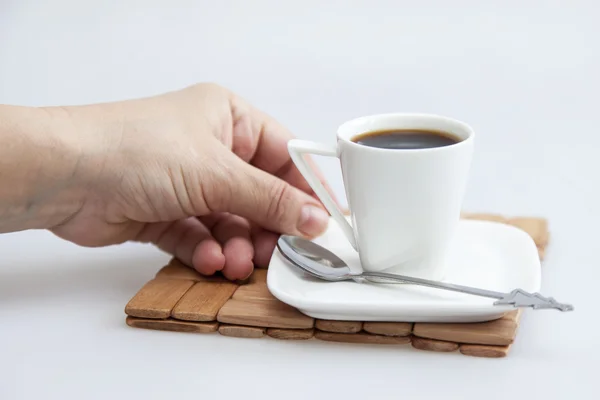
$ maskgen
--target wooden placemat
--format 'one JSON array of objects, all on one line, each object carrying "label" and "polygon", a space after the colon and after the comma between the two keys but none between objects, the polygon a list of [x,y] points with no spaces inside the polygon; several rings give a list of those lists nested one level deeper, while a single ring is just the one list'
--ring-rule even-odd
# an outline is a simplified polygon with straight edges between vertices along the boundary
[{"label": "wooden placemat", "polygon": [[[218,333],[225,336],[244,338],[256,338],[269,337],[282,340],[302,340],[315,339],[324,341],[392,345],[410,345],[415,349],[445,352],[457,352],[465,355],[483,357],[505,357],[516,337],[522,311],[518,309],[508,312],[501,318],[491,321],[476,323],[435,323],[338,321],[314,319],[283,303],[271,295],[266,284],[267,269],[258,269],[244,282],[231,282],[219,275],[209,277],[203,276],[173,258],[169,263],[158,271],[155,277],[144,285],[125,306],[126,322],[130,327],[193,333]],[[529,234],[537,245],[539,256],[543,260],[549,237],[547,219],[536,217],[524,217],[508,218],[492,214],[463,214],[463,218],[498,221],[519,227]]]}]

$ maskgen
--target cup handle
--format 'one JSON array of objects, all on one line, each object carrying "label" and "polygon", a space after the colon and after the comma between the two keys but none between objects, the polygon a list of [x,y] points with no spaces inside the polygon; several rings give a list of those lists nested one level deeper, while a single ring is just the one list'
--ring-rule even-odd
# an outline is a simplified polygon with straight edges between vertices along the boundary
[{"label": "cup handle", "polygon": [[338,223],[347,239],[355,250],[358,251],[356,241],[352,227],[348,222],[342,211],[336,204],[321,182],[315,175],[302,155],[309,154],[339,158],[337,151],[337,147],[329,145],[302,140],[297,139],[293,139],[288,142],[288,149],[291,159],[325,207],[329,212],[334,220]]}]

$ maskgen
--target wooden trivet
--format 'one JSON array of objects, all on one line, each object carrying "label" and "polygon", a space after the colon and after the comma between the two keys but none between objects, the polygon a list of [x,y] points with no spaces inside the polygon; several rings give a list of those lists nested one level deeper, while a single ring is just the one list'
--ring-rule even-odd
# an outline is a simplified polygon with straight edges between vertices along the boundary
[{"label": "wooden trivet", "polygon": [[[483,357],[505,357],[515,339],[522,309],[507,312],[502,318],[491,321],[476,323],[431,323],[335,321],[315,319],[303,314],[296,309],[278,300],[269,292],[266,282],[267,269],[258,269],[244,282],[231,282],[218,275],[205,277],[173,258],[168,264],[158,271],[155,277],[144,285],[125,306],[126,322],[130,327],[181,332],[200,333],[216,332],[225,336],[248,338],[268,337],[284,340],[303,340],[314,339],[337,342],[400,345],[412,345],[414,349],[445,352],[457,351],[465,355]],[[516,226],[528,233],[536,243],[540,259],[543,259],[549,239],[548,225],[544,218],[530,217],[507,218],[492,214],[463,214],[462,218],[498,221]]]}]

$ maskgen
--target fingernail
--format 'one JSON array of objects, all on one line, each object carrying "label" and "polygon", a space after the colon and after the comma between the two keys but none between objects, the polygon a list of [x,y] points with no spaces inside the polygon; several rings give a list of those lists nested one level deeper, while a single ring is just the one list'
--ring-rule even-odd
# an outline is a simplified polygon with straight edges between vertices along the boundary
[{"label": "fingernail", "polygon": [[312,205],[305,205],[302,209],[300,218],[298,226],[299,231],[308,236],[315,236],[323,232],[326,228],[328,224],[329,220],[329,215],[322,209]]},{"label": "fingernail", "polygon": [[245,278],[241,279],[241,281],[245,281],[245,282],[249,281],[250,277],[252,276],[254,271],[254,267],[253,266],[250,270],[250,271],[246,276]]}]

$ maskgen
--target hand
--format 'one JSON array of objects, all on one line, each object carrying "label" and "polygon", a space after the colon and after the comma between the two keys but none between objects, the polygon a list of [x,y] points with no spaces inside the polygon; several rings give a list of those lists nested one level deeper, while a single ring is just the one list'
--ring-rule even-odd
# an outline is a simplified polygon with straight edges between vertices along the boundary
[{"label": "hand", "polygon": [[279,233],[312,237],[322,232],[327,225],[328,215],[289,157],[286,142],[293,137],[284,127],[231,92],[213,84],[200,84],[181,90],[149,98],[97,105],[48,109],[54,115],[63,114],[81,137],[81,152],[74,175],[80,181],[89,182],[78,211],[51,229],[58,236],[84,246],[102,246],[130,241],[151,242],[201,273],[210,275],[220,270],[228,279],[245,279],[252,271],[254,265],[267,266]]}]

